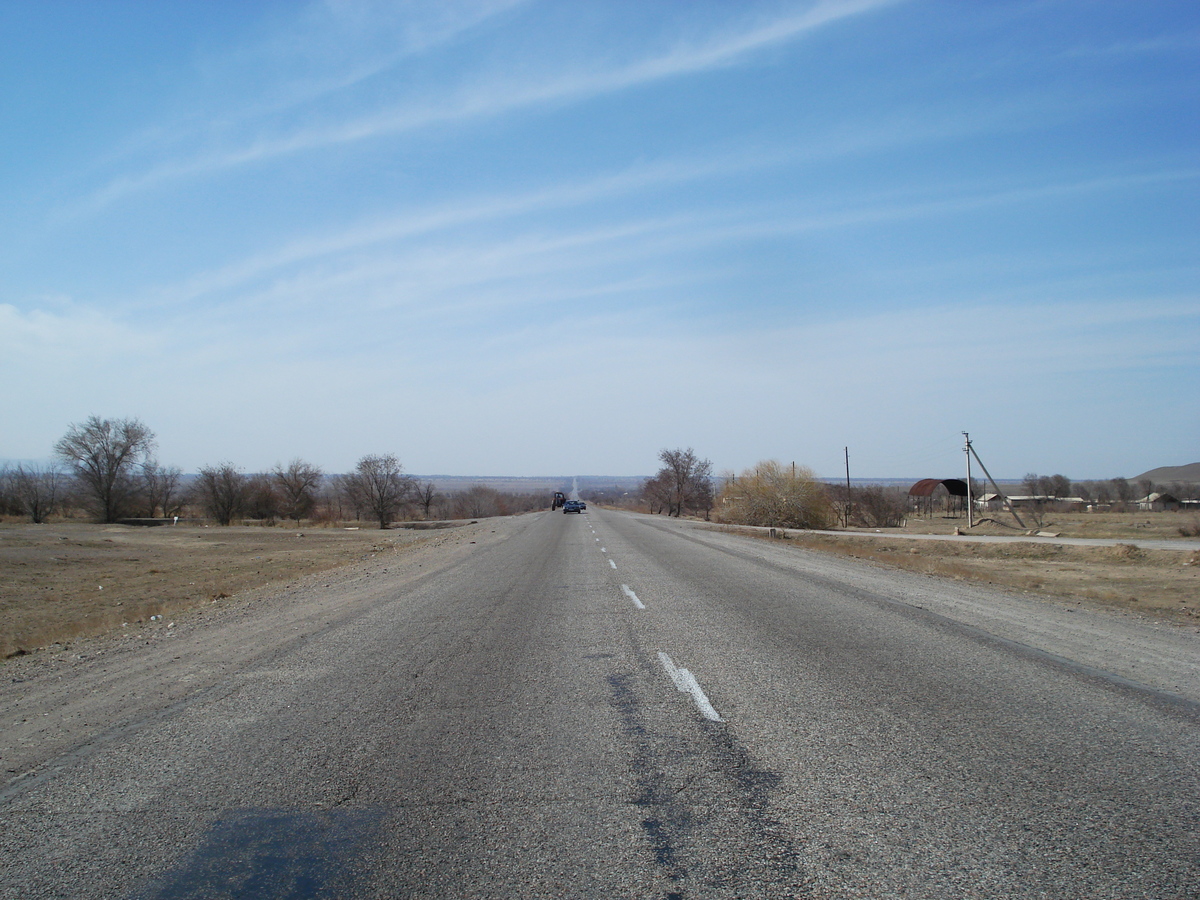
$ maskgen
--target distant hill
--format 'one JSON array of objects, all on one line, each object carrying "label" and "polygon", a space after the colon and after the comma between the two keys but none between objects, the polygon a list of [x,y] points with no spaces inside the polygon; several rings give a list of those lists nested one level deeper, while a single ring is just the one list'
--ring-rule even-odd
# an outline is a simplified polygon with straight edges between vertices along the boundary
[{"label": "distant hill", "polygon": [[581,491],[616,488],[621,491],[638,490],[648,476],[535,476],[529,477],[507,476],[461,476],[439,475],[413,475],[416,480],[422,483],[432,481],[437,489],[448,492],[465,490],[479,484],[499,491],[521,494],[572,490],[576,487]]},{"label": "distant hill", "polygon": [[1157,484],[1182,483],[1191,483],[1200,482],[1200,461],[1188,465],[1159,467],[1148,471],[1129,481],[1137,482],[1143,480],[1149,480]]}]

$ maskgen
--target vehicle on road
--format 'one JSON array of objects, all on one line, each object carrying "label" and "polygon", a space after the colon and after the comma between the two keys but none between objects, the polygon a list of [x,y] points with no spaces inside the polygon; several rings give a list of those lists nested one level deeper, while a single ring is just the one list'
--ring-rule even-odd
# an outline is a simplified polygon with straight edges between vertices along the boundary
[{"label": "vehicle on road", "polygon": [[586,508],[586,504],[581,501],[575,500],[567,500],[563,506],[563,513],[582,513]]}]

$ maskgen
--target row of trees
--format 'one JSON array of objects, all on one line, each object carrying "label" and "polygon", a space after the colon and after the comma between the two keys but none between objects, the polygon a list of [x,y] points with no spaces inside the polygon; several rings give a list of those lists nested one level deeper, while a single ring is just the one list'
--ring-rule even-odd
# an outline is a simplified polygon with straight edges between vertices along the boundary
[{"label": "row of trees", "polygon": [[29,516],[33,522],[44,522],[49,515],[81,509],[101,522],[202,513],[223,525],[247,518],[271,523],[279,519],[371,520],[383,527],[402,518],[475,518],[524,512],[545,505],[542,496],[506,494],[484,486],[444,495],[432,482],[421,482],[405,474],[398,458],[391,454],[363,456],[348,475],[327,475],[316,465],[299,458],[265,473],[246,474],[230,461],[203,467],[195,478],[186,478],[178,468],[162,466],[155,458],[155,435],[138,419],[102,419],[94,416],[79,424],[73,424],[55,446],[56,463],[40,466],[19,465],[0,471],[0,514]]},{"label": "row of trees", "polygon": [[269,522],[282,518],[298,521],[315,516],[320,506],[331,518],[376,521],[381,528],[419,508],[427,518],[440,496],[431,483],[421,484],[406,474],[395,454],[363,456],[350,474],[327,477],[319,467],[299,458],[266,474],[245,475],[233,464],[228,462],[202,468],[192,488],[192,496],[207,513],[220,524],[227,525],[238,519],[246,518]]},{"label": "row of trees", "polygon": [[61,509],[84,507],[104,523],[131,516],[153,516],[159,508],[165,514],[180,498],[181,473],[179,469],[161,466],[154,456],[155,440],[152,431],[137,419],[108,420],[93,416],[83,423],[73,425],[54,447],[56,462],[41,466],[20,465],[0,471],[0,503],[6,513],[24,513],[37,523]]},{"label": "row of trees", "polygon": [[1045,498],[1050,502],[1076,497],[1086,502],[1107,506],[1127,507],[1157,491],[1167,491],[1178,499],[1200,499],[1200,486],[1193,483],[1177,482],[1166,484],[1156,484],[1153,480],[1143,478],[1132,482],[1124,478],[1073,482],[1063,475],[1041,476],[1035,473],[1029,473],[1023,479],[1022,488],[1028,496]]},{"label": "row of trees", "polygon": [[[0,514],[23,514],[37,523],[62,510],[84,509],[102,522],[176,515],[195,508],[224,525],[246,518],[269,522],[285,519],[373,520],[383,527],[400,518],[475,518],[527,511],[545,505],[542,496],[504,494],[481,485],[448,496],[406,474],[393,454],[363,456],[350,474],[328,476],[318,466],[298,458],[267,473],[246,474],[229,461],[202,468],[195,479],[186,479],[177,467],[162,466],[155,457],[155,434],[138,419],[104,419],[94,416],[71,427],[55,445],[55,465],[19,466],[0,471]],[[718,491],[710,462],[690,448],[660,450],[660,470],[643,484],[638,500],[653,513],[711,516],[715,507],[723,521],[791,527],[824,527],[832,522],[834,509],[853,508],[858,523],[876,527],[897,524],[907,512],[907,496],[891,488],[858,488],[850,505],[837,493],[845,488],[821,484],[810,470],[767,460],[740,474],[723,476]],[[1063,475],[1042,476],[1030,472],[1022,484],[1027,494],[1051,502],[1073,497],[1100,504],[1126,507],[1155,489],[1155,484],[1144,480],[1135,485],[1123,478],[1074,483]],[[1196,485],[1173,485],[1172,492],[1181,499],[1197,496]],[[974,496],[982,495],[982,485],[975,485]]]},{"label": "row of trees", "polygon": [[[781,527],[825,528],[837,521],[869,527],[895,527],[911,514],[911,500],[905,488],[878,485],[856,487],[848,499],[846,485],[821,483],[809,469],[794,466],[786,467],[775,461],[765,461],[739,474],[722,476],[719,487],[714,485],[711,463],[688,450],[662,450],[658,456],[663,466],[653,478],[646,480],[634,501],[652,513],[704,515],[707,519],[714,513],[720,521]],[[1038,513],[1072,498],[1125,511],[1156,490],[1166,490],[1178,499],[1200,499],[1200,489],[1196,484],[1178,483],[1157,485],[1146,478],[1132,483],[1124,478],[1073,482],[1064,475],[1040,476],[1031,472],[1020,485],[1025,494],[1041,500],[1029,507],[1036,518]],[[971,494],[976,500],[985,494],[985,484],[974,479]]]}]

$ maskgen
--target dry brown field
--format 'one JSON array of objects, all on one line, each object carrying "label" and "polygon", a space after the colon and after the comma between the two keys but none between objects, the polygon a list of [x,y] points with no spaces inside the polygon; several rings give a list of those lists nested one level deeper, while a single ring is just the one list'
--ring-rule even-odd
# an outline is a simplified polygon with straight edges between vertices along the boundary
[{"label": "dry brown field", "polygon": [[70,523],[52,524],[0,523],[0,658],[103,632],[171,626],[170,618],[195,608],[229,601],[257,588],[289,582],[308,574],[334,568],[377,554],[401,552],[434,533],[407,529],[231,526],[226,528],[184,525],[151,527]]},{"label": "dry brown field", "polygon": [[1183,536],[1180,529],[1195,534],[1200,527],[1196,514],[1171,512],[1155,513],[1080,513],[1047,513],[1039,528],[1024,516],[1028,529],[1017,528],[1010,516],[995,513],[996,522],[986,522],[968,530],[966,518],[912,518],[901,528],[856,530],[872,534],[870,541],[861,536],[790,533],[786,540],[804,548],[835,553],[883,565],[954,579],[975,581],[1046,597],[1048,601],[1124,610],[1188,625],[1200,625],[1200,551],[1141,549],[1129,543],[1111,547],[1085,547],[1039,542],[972,543],[905,539],[906,535],[955,533],[1021,537],[1031,531],[1073,538],[1100,538],[1125,542],[1172,540],[1194,544],[1196,539]]}]

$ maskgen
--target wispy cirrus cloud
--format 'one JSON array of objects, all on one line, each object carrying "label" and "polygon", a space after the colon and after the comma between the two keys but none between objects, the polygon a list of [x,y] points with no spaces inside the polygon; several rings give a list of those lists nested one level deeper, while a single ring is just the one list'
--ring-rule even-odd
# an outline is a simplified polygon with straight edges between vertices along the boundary
[{"label": "wispy cirrus cloud", "polygon": [[[902,0],[823,0],[799,12],[762,22],[730,26],[701,40],[677,41],[667,48],[650,51],[637,58],[581,70],[565,61],[557,71],[526,71],[519,79],[485,70],[467,84],[444,92],[313,125],[280,129],[242,140],[230,140],[224,148],[162,162],[113,179],[91,195],[82,208],[94,211],[133,194],[175,181],[243,167],[278,158],[412,132],[434,126],[470,121],[548,105],[574,102],[659,81],[734,65],[760,50],[785,44],[831,23],[870,12]],[[398,55],[347,71],[323,82],[314,82],[297,89],[289,88],[290,106],[358,83],[395,65]],[[445,34],[456,34],[468,27],[461,23]],[[472,28],[485,16],[469,21]]]},{"label": "wispy cirrus cloud", "polygon": [[1080,46],[1068,50],[1065,55],[1069,57],[1089,57],[1122,56],[1186,52],[1193,52],[1200,48],[1200,30],[1182,33],[1166,34],[1148,38],[1123,41],[1095,46]]},{"label": "wispy cirrus cloud", "polygon": [[[603,222],[579,213],[593,203],[738,173],[779,162],[777,155],[734,154],[716,159],[659,161],[588,179],[512,194],[464,198],[423,209],[408,210],[327,233],[310,235],[155,290],[127,307],[127,311],[230,308],[244,310],[351,308],[360,311],[427,307],[452,318],[468,306],[478,310],[481,300],[457,296],[487,289],[490,297],[506,297],[509,311],[529,307],[535,297],[605,293],[600,284],[640,285],[650,276],[646,269],[671,258],[696,258],[688,267],[696,281],[713,274],[712,265],[696,267],[705,249],[765,239],[827,234],[850,229],[945,218],[1011,206],[1197,181],[1200,170],[1168,170],[1028,185],[983,182],[913,186],[900,193],[811,198],[805,205],[750,203],[708,206],[702,202],[645,213],[635,208],[605,214]],[[554,289],[538,280],[561,277]],[[1037,259],[1024,259],[1021,267],[1037,266]],[[517,285],[505,293],[504,284]]]},{"label": "wispy cirrus cloud", "polygon": [[685,183],[771,165],[785,160],[780,154],[753,152],[701,159],[675,159],[637,165],[615,172],[517,193],[467,197],[421,209],[408,209],[325,234],[311,235],[197,275],[160,292],[152,304],[189,302],[205,295],[233,289],[300,263],[311,263],[343,253],[490,222],[511,219],[531,213],[580,206],[601,200],[609,201],[642,190]]},{"label": "wispy cirrus cloud", "polygon": [[[131,136],[104,162],[110,166],[127,164],[130,158],[158,155],[172,157],[113,178],[71,210],[74,215],[92,213],[122,198],[175,181],[232,168],[303,149],[303,130],[290,140],[284,133],[243,137],[243,132],[268,129],[273,121],[315,116],[324,102],[341,102],[356,88],[386,75],[405,61],[453,43],[491,19],[528,4],[531,0],[441,0],[397,5],[375,0],[319,0],[300,10],[298,14],[269,35],[200,59],[196,78],[208,91],[188,100],[185,118],[148,126]],[[219,145],[200,153],[181,150],[215,142]]]}]

